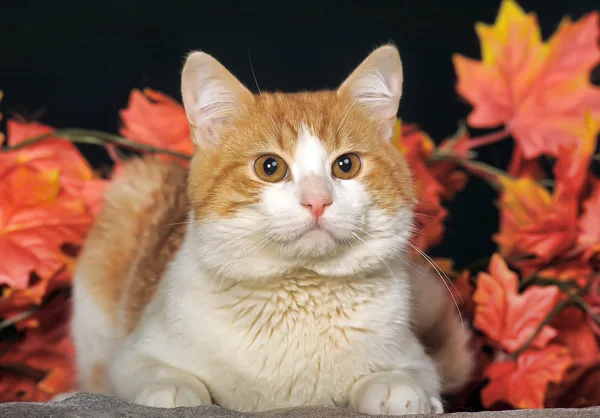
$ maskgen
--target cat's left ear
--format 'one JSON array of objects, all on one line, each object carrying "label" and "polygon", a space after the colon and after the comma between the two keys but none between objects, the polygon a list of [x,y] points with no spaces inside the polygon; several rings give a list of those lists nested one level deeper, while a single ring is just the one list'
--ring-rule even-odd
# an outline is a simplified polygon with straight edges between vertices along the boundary
[{"label": "cat's left ear", "polygon": [[203,148],[214,147],[218,142],[218,128],[230,122],[235,118],[242,115],[254,101],[252,93],[219,62],[211,56],[203,52],[193,52],[188,56],[183,69],[181,85],[183,102],[190,126],[192,139],[196,146]]},{"label": "cat's left ear", "polygon": [[338,97],[346,98],[366,114],[366,116],[378,123],[382,136],[387,140],[392,138],[393,130],[402,93],[403,73],[400,56],[396,47],[392,45],[385,45],[372,52],[351,74],[341,85],[337,92]]}]

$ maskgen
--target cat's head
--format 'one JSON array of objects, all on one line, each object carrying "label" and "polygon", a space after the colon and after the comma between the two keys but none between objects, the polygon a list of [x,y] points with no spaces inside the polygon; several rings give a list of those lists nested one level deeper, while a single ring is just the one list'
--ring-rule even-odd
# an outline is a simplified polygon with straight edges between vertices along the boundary
[{"label": "cat's head", "polygon": [[182,75],[182,95],[196,149],[191,165],[189,192],[192,207],[191,228],[199,264],[220,274],[240,279],[270,276],[294,267],[307,268],[324,275],[348,275],[378,268],[404,248],[410,236],[414,200],[410,174],[403,157],[390,143],[402,90],[402,67],[397,48],[387,45],[372,52],[341,85],[337,90],[289,94],[281,93],[265,93],[254,95],[214,58],[202,52],[195,52],[188,56]]}]

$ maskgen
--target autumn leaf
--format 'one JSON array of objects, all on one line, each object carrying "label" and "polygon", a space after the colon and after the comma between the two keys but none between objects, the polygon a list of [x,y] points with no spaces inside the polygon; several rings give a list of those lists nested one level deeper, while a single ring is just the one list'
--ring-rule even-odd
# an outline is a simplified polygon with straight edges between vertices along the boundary
[{"label": "autumn leaf", "polygon": [[[188,121],[183,106],[168,96],[155,90],[146,89],[142,92],[134,88],[130,94],[128,106],[120,114],[123,124],[121,135],[133,141],[191,155],[194,149],[191,139]],[[163,156],[165,158],[174,160],[181,163],[181,159],[175,157]]]},{"label": "autumn leaf", "polygon": [[431,165],[427,163],[435,149],[435,143],[426,133],[418,129],[415,125],[403,124],[399,119],[395,126],[394,135],[392,140],[394,145],[404,156],[413,174],[415,190],[418,202],[415,211],[415,221],[416,233],[413,238],[413,244],[424,251],[436,245],[442,240],[444,229],[444,221],[447,216],[447,210],[441,205],[441,200],[453,197],[457,191],[462,190],[466,184],[467,178],[466,174],[457,170],[456,165],[441,160]]},{"label": "autumn leaf", "polygon": [[467,120],[472,127],[487,128],[505,125],[517,141],[526,159],[531,159],[542,154],[559,155],[561,150],[574,148],[585,130],[582,116],[587,109],[596,121],[600,120],[600,89],[590,82],[590,72],[600,61],[600,49],[598,45],[598,12],[591,13],[576,22],[564,19],[557,31],[548,42],[543,43],[536,17],[533,13],[526,14],[514,0],[503,0],[494,26],[479,23],[475,27],[481,43],[481,62],[457,55],[453,57],[458,80],[457,91],[475,107]]},{"label": "autumn leaf", "polygon": [[555,342],[568,348],[572,357],[574,366],[590,366],[599,360],[600,349],[597,338],[587,321],[586,314],[577,307],[572,306],[565,309],[553,320],[552,325],[558,332]]},{"label": "autumn leaf", "polygon": [[600,391],[597,390],[600,385],[600,360],[588,367],[573,367],[564,376],[560,383],[551,385],[547,397],[546,407],[551,408],[583,408],[600,405]]},{"label": "autumn leaf", "polygon": [[[56,138],[50,138],[41,142],[13,151],[0,153],[0,178],[9,175],[14,169],[25,168],[33,173],[48,172],[57,170],[59,174],[60,194],[74,198],[82,198],[93,215],[97,214],[101,208],[102,194],[108,184],[107,180],[96,178],[89,164],[74,145],[67,140]],[[27,139],[41,135],[51,133],[55,130],[50,127],[36,122],[30,123],[24,123],[9,119],[7,123],[8,142],[10,146],[18,145]]]},{"label": "autumn leaf", "polygon": [[534,180],[533,176],[516,179],[506,176],[494,179],[502,188],[500,203],[500,231],[494,238],[500,247],[500,253],[507,258],[535,255],[541,263],[563,256],[574,248],[577,242],[583,240],[586,247],[598,237],[594,237],[593,220],[586,227],[591,231],[582,233],[581,220],[578,231],[577,219],[579,212],[579,201],[589,176],[589,166],[596,147],[596,137],[598,130],[594,121],[587,114],[584,118],[586,129],[585,134],[573,149],[563,151],[554,165],[555,186],[552,194]]},{"label": "autumn leaf", "polygon": [[580,249],[584,251],[584,258],[587,259],[600,252],[600,180],[595,179],[593,183],[592,191],[589,197],[583,204],[584,211],[578,222],[578,234],[577,243]]},{"label": "autumn leaf", "polygon": [[56,394],[65,392],[73,389],[75,381],[74,348],[69,338],[69,304],[67,298],[61,297],[44,307],[35,315],[40,325],[36,328],[31,328],[26,331],[24,337],[14,343],[4,342],[0,344],[3,354],[0,358],[0,402],[19,400],[24,401],[48,401]]},{"label": "autumn leaf", "polygon": [[[550,312],[556,303],[559,292],[557,287],[530,287],[521,294],[518,293],[518,276],[508,268],[505,261],[496,253],[490,262],[489,273],[481,272],[477,280],[477,288],[473,297],[476,304],[474,326],[509,353],[513,353],[520,349],[534,333],[540,324]],[[550,340],[556,336],[557,332],[554,328],[545,325],[530,345],[540,349],[546,346]]]},{"label": "autumn leaf", "polygon": [[87,213],[84,203],[80,199],[65,198],[57,198],[59,191],[59,177],[57,171],[34,173],[24,167],[16,168],[10,175],[4,175],[0,187],[0,252],[3,256],[0,260],[0,284],[6,284],[13,289],[20,290],[28,288],[30,275],[33,271],[43,280],[48,280],[68,262],[68,258],[61,250],[61,246],[68,243],[77,245],[81,244],[92,219]]},{"label": "autumn leaf", "polygon": [[565,282],[573,282],[584,289],[590,282],[593,276],[594,268],[589,262],[585,261],[579,256],[574,255],[570,257],[560,257],[554,260],[549,265],[546,261],[537,259],[524,260],[518,263],[520,269],[523,276],[535,275],[540,278],[564,281]]},{"label": "autumn leaf", "polygon": [[[60,174],[61,182],[74,180],[85,181],[93,178],[93,172],[88,163],[73,144],[69,141],[56,138],[50,138],[41,142],[13,151],[0,154],[0,177],[7,175],[10,171],[20,167],[25,167],[34,172],[40,172],[58,170]],[[7,120],[8,146],[14,146],[20,144],[26,139],[53,132],[54,128],[38,123],[24,123],[13,120]]]},{"label": "autumn leaf", "polygon": [[489,408],[496,403],[502,401],[507,402],[515,407],[524,409],[543,408],[549,382],[560,382],[572,361],[568,349],[557,345],[551,345],[541,350],[528,350],[521,354],[516,361],[508,361],[493,363],[487,367],[486,375],[490,380],[489,384],[482,390],[481,395],[482,402],[485,407]]},{"label": "autumn leaf", "polygon": [[548,191],[530,178],[513,179],[506,177],[497,179],[503,189],[499,205],[501,213],[500,230],[494,237],[499,246],[500,254],[506,258],[520,257],[526,255],[535,255],[543,260],[549,260],[571,248],[577,239],[576,214],[573,207],[563,205],[555,201]]},{"label": "autumn leaf", "polygon": [[557,160],[554,167],[554,172],[556,180],[556,189],[554,193],[554,198],[556,202],[560,202],[564,205],[570,203],[574,211],[578,211],[578,203],[580,199],[583,188],[590,175],[590,165],[597,146],[597,136],[599,132],[597,125],[587,111],[584,116],[585,128],[579,140],[573,148],[567,149],[561,149],[561,154]]},{"label": "autumn leaf", "polygon": [[[74,264],[73,260],[67,260],[67,265],[60,270],[53,276],[49,279],[43,280],[34,274],[29,284],[29,286],[23,289],[16,289],[8,287],[4,288],[0,300],[0,317],[5,318],[10,318],[20,314],[29,309],[40,305],[48,295],[51,295],[59,289],[66,289],[71,285],[71,281]],[[29,318],[25,321],[20,321],[16,324],[19,329],[39,326],[35,318]]]}]

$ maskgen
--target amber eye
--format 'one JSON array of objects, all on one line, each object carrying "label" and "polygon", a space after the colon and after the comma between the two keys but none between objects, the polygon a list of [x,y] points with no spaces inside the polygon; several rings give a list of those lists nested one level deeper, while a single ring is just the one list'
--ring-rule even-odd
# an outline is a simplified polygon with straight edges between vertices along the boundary
[{"label": "amber eye", "polygon": [[254,170],[256,174],[261,180],[269,182],[278,182],[282,180],[286,177],[289,168],[283,159],[276,155],[265,155],[256,159],[254,163]]},{"label": "amber eye", "polygon": [[341,155],[341,156],[336,159],[332,166],[332,172],[335,177],[341,179],[345,180],[353,178],[358,174],[361,168],[361,162],[360,158],[357,154],[351,153]]}]

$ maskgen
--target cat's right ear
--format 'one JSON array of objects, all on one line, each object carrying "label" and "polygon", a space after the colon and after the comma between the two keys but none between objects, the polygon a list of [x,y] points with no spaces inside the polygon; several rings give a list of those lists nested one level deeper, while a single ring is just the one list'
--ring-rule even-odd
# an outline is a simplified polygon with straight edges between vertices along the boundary
[{"label": "cat's right ear", "polygon": [[218,127],[226,124],[247,110],[254,100],[252,93],[221,64],[213,57],[203,52],[192,52],[187,58],[182,73],[182,81],[181,86],[183,102],[190,126],[192,139],[196,146],[203,148],[214,147],[218,142],[216,131]]}]

